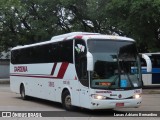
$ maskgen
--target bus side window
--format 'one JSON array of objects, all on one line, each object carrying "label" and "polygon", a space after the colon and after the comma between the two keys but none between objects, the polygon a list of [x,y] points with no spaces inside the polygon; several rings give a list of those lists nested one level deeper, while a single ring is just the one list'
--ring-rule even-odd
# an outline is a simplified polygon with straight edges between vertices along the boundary
[{"label": "bus side window", "polygon": [[88,78],[87,65],[87,58],[86,56],[87,52],[85,42],[82,40],[75,40],[75,44],[74,48],[75,52],[75,65],[77,74],[80,81],[82,85],[87,86],[88,88],[89,84]]}]

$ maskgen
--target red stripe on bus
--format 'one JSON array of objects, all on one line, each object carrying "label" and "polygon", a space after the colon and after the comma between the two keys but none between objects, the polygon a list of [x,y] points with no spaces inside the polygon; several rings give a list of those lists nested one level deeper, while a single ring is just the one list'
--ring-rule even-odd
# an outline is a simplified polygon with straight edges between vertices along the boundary
[{"label": "red stripe on bus", "polygon": [[28,77],[39,78],[47,78],[54,79],[52,78],[59,79],[57,77],[49,76],[41,76],[29,75],[19,75],[21,74],[17,75],[13,74],[15,75],[9,75],[12,76],[24,77]]},{"label": "red stripe on bus", "polygon": [[57,78],[61,78],[62,79],[63,78],[66,71],[68,67],[69,63],[63,62],[61,65],[60,70],[59,70]]},{"label": "red stripe on bus", "polygon": [[51,73],[51,75],[53,75],[55,71],[55,69],[57,65],[57,63],[54,63]]}]

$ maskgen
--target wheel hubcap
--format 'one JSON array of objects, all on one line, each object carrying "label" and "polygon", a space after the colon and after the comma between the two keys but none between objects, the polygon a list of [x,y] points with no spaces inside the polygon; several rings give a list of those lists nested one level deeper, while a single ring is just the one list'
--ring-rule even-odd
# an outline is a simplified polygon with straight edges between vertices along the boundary
[{"label": "wheel hubcap", "polygon": [[70,108],[71,104],[71,99],[69,94],[68,96],[66,96],[65,100],[65,104],[67,108]]}]

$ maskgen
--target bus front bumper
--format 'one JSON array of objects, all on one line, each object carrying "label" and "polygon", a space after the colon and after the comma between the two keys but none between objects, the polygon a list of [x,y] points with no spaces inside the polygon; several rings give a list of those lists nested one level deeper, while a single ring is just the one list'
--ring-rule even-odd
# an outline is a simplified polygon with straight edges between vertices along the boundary
[{"label": "bus front bumper", "polygon": [[138,98],[140,99],[129,99],[115,100],[104,100],[92,99],[90,109],[107,109],[122,108],[137,108],[141,105],[142,99],[143,98]]}]

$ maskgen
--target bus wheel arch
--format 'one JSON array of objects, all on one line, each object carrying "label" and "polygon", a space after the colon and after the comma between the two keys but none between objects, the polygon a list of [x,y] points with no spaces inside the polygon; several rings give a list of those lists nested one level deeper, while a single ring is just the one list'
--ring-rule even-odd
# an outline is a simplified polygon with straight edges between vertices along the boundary
[{"label": "bus wheel arch", "polygon": [[20,86],[20,90],[21,98],[24,100],[26,100],[28,97],[25,92],[25,87],[23,83],[21,83]]},{"label": "bus wheel arch", "polygon": [[69,111],[73,110],[75,108],[72,106],[71,99],[71,95],[69,90],[67,89],[69,88],[64,88],[62,92],[61,98],[62,100],[62,104],[65,109]]}]

